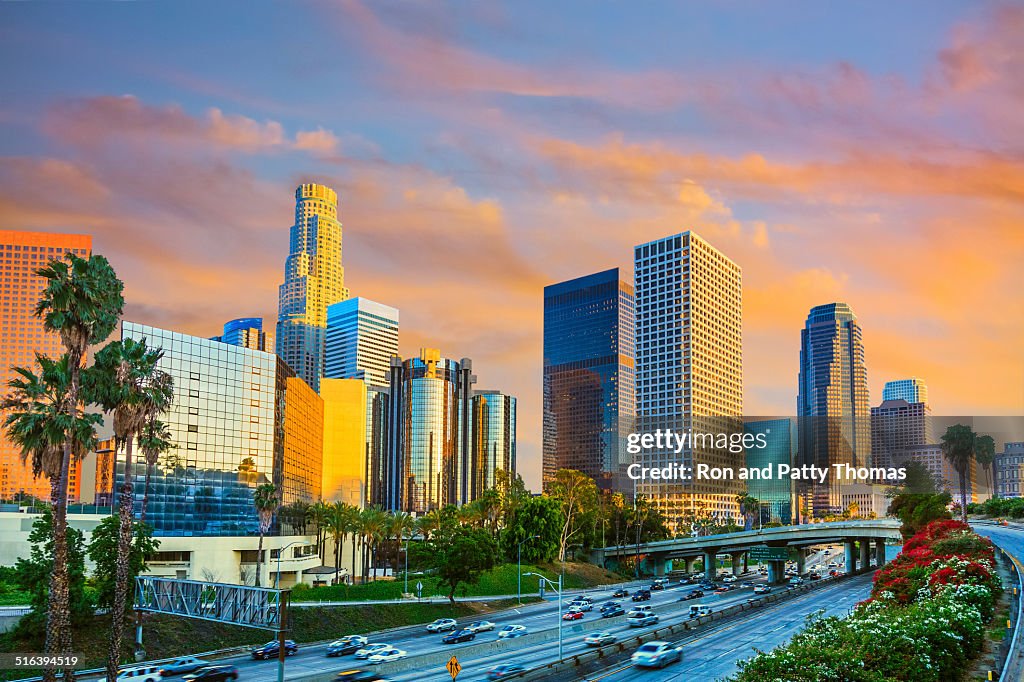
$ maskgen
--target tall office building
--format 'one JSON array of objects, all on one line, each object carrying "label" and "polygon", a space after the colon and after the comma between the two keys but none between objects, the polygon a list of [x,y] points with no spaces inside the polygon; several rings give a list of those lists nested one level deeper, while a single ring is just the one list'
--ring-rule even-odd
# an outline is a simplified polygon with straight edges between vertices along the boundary
[{"label": "tall office building", "polygon": [[[634,247],[636,306],[636,397],[637,430],[648,434],[667,427],[677,432],[742,434],[743,385],[742,364],[742,269],[695,233],[689,231]],[[680,527],[691,514],[738,518],[739,508],[734,498],[741,488],[739,480],[693,480],[683,483],[638,483],[637,492],[653,499],[663,511],[671,526]],[[715,467],[734,467],[741,464],[743,456],[701,441],[679,453],[648,451],[637,456],[643,466],[665,466],[676,461],[694,471],[700,463]]]},{"label": "tall office building", "polygon": [[365,436],[365,444],[364,448],[366,472],[365,479],[366,505],[384,508],[387,501],[386,492],[386,482],[388,478],[388,463],[387,454],[388,448],[390,387],[367,384],[365,404],[366,409]]},{"label": "tall office building", "polygon": [[926,444],[932,440],[929,425],[929,409],[924,402],[911,403],[904,399],[886,399],[878,406],[871,408],[870,424],[871,428],[871,459],[873,467],[892,467],[900,452],[910,447]]},{"label": "tall office building", "polygon": [[771,522],[787,524],[792,522],[793,487],[791,479],[778,477],[777,472],[780,464],[792,465],[794,461],[796,440],[796,430],[794,420],[787,418],[753,420],[744,422],[744,433],[756,436],[763,435],[765,444],[763,448],[753,447],[746,450],[745,467],[763,469],[768,466],[772,466],[773,477],[764,479],[752,479],[747,482],[747,492],[760,502],[758,527]]},{"label": "tall office building", "polygon": [[290,230],[289,255],[286,260],[284,282],[279,288],[279,309],[276,344],[277,354],[317,392],[323,371],[325,334],[327,322],[327,307],[348,298],[348,291],[344,285],[344,270],[342,264],[342,226],[337,217],[338,201],[334,190],[319,184],[302,184],[296,190],[295,222]]},{"label": "tall office building", "polygon": [[546,488],[558,470],[564,468],[579,470],[594,478],[600,489],[622,492],[632,497],[633,487],[625,472],[631,460],[626,449],[626,438],[633,428],[635,418],[634,287],[622,280],[617,268],[547,286],[544,291],[543,460],[543,481]]},{"label": "tall office building", "polygon": [[356,297],[328,306],[325,354],[325,377],[342,379],[355,378],[362,379],[373,385],[383,385],[388,383],[391,357],[398,355],[398,340],[399,310],[361,297]]},{"label": "tall office building", "polygon": [[471,457],[472,465],[470,498],[475,499],[481,496],[484,491],[495,486],[495,471],[516,472],[516,398],[494,390],[479,390],[474,392],[471,400],[472,416],[472,446]]},{"label": "tall office building", "polygon": [[801,336],[797,413],[799,420],[799,451],[801,463],[829,469],[827,483],[801,487],[803,502],[816,516],[841,511],[842,504],[840,487],[845,484],[863,482],[838,476],[834,464],[847,464],[857,467],[870,466],[871,438],[868,385],[861,328],[851,307],[844,303],[832,303],[814,307],[809,314]]},{"label": "tall office building", "polygon": [[[82,257],[91,256],[92,238],[87,235],[42,233],[0,230],[0,395],[6,394],[8,382],[16,376],[11,367],[20,366],[39,371],[35,361],[36,352],[56,359],[64,353],[64,348],[58,335],[45,332],[41,320],[33,314],[46,283],[44,279],[36,274],[36,270],[47,265],[50,260],[63,257],[68,251]],[[50,481],[43,475],[34,477],[31,466],[22,463],[20,450],[9,441],[0,429],[0,499],[10,500],[20,495],[30,495],[48,501],[51,496]],[[76,461],[69,475],[69,498],[78,501],[82,462]]]},{"label": "tall office building", "polygon": [[262,327],[263,318],[239,318],[225,323],[222,335],[210,338],[211,340],[261,351],[268,351],[267,337]]},{"label": "tall office building", "polygon": [[[321,496],[321,457],[318,436],[322,431],[320,398],[272,354],[131,322],[122,322],[122,338],[145,339],[150,347],[164,349],[158,367],[172,376],[175,400],[161,419],[169,426],[173,448],[163,455],[153,469],[146,520],[154,526],[155,535],[176,536],[252,535],[258,533],[258,521],[253,505],[253,493],[260,484],[275,483],[285,504],[298,500],[312,503]],[[137,511],[145,489],[146,465],[136,456],[132,471]],[[123,452],[118,453],[114,490],[118,488],[125,475]]]},{"label": "tall office building", "polygon": [[928,404],[928,390],[924,380],[915,377],[908,379],[889,381],[884,385],[882,399],[883,401],[896,400],[904,400],[909,403],[919,403]]},{"label": "tall office building", "polygon": [[366,383],[360,379],[335,379],[326,377],[322,380],[320,394],[324,402],[323,473],[323,493],[325,501],[332,502],[341,501],[359,507],[365,506],[367,499],[367,486],[366,417],[368,392]]}]

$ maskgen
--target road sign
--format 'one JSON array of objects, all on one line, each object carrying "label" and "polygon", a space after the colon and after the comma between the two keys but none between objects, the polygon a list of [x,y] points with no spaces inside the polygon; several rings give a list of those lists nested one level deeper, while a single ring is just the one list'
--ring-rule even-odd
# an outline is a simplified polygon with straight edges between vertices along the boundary
[{"label": "road sign", "polygon": [[422,594],[423,585],[421,581],[417,581],[416,586],[417,599],[421,598]]},{"label": "road sign", "polygon": [[455,656],[452,656],[448,662],[446,667],[450,674],[453,681],[454,681],[460,672],[462,668]]},{"label": "road sign", "polygon": [[788,547],[771,547],[764,545],[752,546],[749,551],[749,560],[761,562],[764,561],[776,561],[788,559]]}]

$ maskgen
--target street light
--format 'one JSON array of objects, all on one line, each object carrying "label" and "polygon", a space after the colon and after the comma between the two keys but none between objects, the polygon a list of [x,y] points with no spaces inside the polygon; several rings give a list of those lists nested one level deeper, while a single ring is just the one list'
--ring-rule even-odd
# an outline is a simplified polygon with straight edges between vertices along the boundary
[{"label": "street light", "polygon": [[408,564],[408,560],[409,542],[412,536],[410,535],[405,538],[405,563],[404,586],[404,594],[408,594],[408,577],[409,573]]},{"label": "street light", "polygon": [[521,551],[522,545],[530,540],[538,538],[540,535],[533,535],[518,543],[517,548],[517,595],[519,604],[521,605]]},{"label": "street light", "polygon": [[561,661],[563,656],[562,633],[562,592],[563,576],[560,574],[558,579],[557,588],[555,583],[538,573],[528,572],[522,576],[536,576],[541,580],[550,585],[552,589],[557,589],[558,597],[558,609],[556,615],[558,619],[558,637],[559,661]]},{"label": "street light", "polygon": [[281,572],[281,556],[284,550],[294,545],[301,544],[310,544],[306,541],[294,541],[282,547],[278,550],[277,565],[277,572],[275,582],[275,589],[279,589],[279,585]]}]

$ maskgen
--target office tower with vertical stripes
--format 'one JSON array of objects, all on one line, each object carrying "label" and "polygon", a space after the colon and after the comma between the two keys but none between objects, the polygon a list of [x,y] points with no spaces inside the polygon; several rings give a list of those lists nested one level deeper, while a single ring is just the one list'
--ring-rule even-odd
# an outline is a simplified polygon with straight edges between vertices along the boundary
[{"label": "office tower with vertical stripes", "polygon": [[384,386],[388,384],[391,358],[398,354],[399,310],[361,297],[356,297],[329,306],[327,313],[324,376],[329,378],[346,379],[355,378],[362,379],[371,385]]}]

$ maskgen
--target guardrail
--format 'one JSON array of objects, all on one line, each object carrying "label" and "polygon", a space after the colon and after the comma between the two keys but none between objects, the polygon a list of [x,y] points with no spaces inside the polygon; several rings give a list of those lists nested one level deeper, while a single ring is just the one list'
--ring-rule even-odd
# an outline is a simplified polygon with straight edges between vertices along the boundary
[{"label": "guardrail", "polygon": [[1020,655],[1021,651],[1020,641],[1021,637],[1021,619],[1024,615],[1024,576],[1024,571],[1021,564],[1017,559],[1000,548],[1004,555],[1009,557],[1017,575],[1017,616],[1013,623],[1013,630],[1010,647],[1005,660],[999,681],[1006,682],[1021,680],[1024,673],[1021,669]]}]

